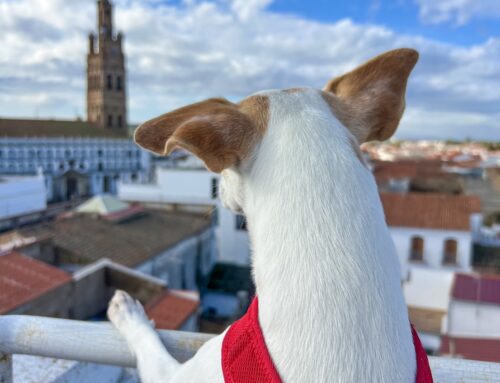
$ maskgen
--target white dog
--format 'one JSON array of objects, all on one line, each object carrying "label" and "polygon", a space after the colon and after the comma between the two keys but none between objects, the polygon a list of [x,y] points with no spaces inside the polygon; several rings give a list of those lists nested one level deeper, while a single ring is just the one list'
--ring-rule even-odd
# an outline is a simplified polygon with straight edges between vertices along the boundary
[{"label": "white dog", "polygon": [[[258,320],[269,355],[282,382],[415,382],[417,371],[416,350],[401,288],[398,259],[387,227],[375,182],[360,153],[359,144],[371,140],[386,140],[395,132],[405,106],[404,96],[408,77],[418,58],[418,53],[410,49],[398,49],[378,56],[351,72],[330,81],[323,90],[300,88],[259,92],[236,104],[223,99],[211,99],[175,110],[143,124],[135,131],[135,140],[141,146],[158,154],[166,155],[176,148],[184,148],[199,157],[210,171],[221,173],[220,197],[227,208],[246,215],[251,240],[253,273],[259,303]],[[210,340],[186,363],[180,364],[166,351],[140,305],[123,292],[117,292],[110,304],[108,316],[125,338],[136,357],[142,381],[148,383],[175,382],[225,382],[221,354],[225,333]]]}]

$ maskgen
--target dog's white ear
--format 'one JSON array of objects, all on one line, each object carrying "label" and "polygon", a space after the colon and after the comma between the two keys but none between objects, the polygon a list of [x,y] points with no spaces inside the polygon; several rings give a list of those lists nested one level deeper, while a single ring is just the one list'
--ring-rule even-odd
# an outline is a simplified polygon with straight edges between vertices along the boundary
[{"label": "dog's white ear", "polygon": [[211,99],[183,107],[148,121],[139,126],[135,131],[134,138],[138,145],[159,155],[166,155],[170,153],[176,148],[182,148],[192,153],[201,159],[209,170],[217,173],[238,163],[247,155],[253,142],[256,130],[252,119],[246,114],[241,112],[236,105],[224,99]]},{"label": "dog's white ear", "polygon": [[[418,60],[418,52],[412,49],[403,48],[387,52],[374,58],[352,71],[329,81],[323,90],[332,93],[339,99],[344,107],[333,106],[335,110],[341,109],[339,118],[357,136],[359,143],[374,140],[386,140],[395,132],[405,107],[405,93],[407,81],[410,73]],[[329,100],[335,103],[335,99]]]}]

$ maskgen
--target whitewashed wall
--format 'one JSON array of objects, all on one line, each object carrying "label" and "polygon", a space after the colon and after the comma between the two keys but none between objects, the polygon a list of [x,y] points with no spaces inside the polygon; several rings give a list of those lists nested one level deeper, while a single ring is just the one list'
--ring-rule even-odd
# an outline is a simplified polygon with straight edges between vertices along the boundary
[{"label": "whitewashed wall", "polygon": [[[415,228],[389,227],[390,232],[394,242],[402,268],[402,278],[405,279],[409,268],[413,265],[409,260],[411,245],[411,238],[418,235],[424,239],[424,265],[428,267],[440,269],[468,271],[471,269],[471,243],[472,237],[469,231],[436,230]],[[443,258],[444,242],[448,239],[455,239],[457,242],[457,266],[442,265]]]},{"label": "whitewashed wall", "polygon": [[448,316],[445,321],[445,325],[444,332],[451,336],[486,336],[494,338],[500,338],[500,306],[496,305],[455,300],[452,300],[449,307]]},{"label": "whitewashed wall", "polygon": [[215,199],[212,195],[212,183],[214,179],[218,182],[219,176],[211,173],[203,169],[182,169],[156,168],[156,183],[146,184],[123,182],[118,182],[118,197],[123,200],[130,201],[141,201],[145,202],[186,204],[209,205],[214,204]]},{"label": "whitewashed wall", "polygon": [[44,210],[46,207],[46,194],[45,181],[43,175],[31,177],[0,177],[0,219],[18,216]]},{"label": "whitewashed wall", "polygon": [[157,182],[164,193],[165,198],[170,201],[179,201],[179,203],[213,204],[215,199],[212,195],[212,183],[215,178],[217,184],[219,176],[211,173],[203,169],[158,169],[157,174]]},{"label": "whitewashed wall", "polygon": [[218,225],[216,229],[217,242],[219,253],[219,261],[241,265],[249,265],[250,261],[250,251],[248,231],[242,230],[237,223],[236,215],[229,210],[222,207],[220,203],[218,205]]}]

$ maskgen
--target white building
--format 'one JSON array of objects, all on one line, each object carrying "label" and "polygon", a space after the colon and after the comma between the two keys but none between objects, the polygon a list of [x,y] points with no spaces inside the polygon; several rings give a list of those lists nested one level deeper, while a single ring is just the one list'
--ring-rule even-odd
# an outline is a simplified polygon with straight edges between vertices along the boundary
[{"label": "white building", "polygon": [[460,273],[455,276],[449,308],[448,316],[443,327],[443,332],[451,336],[485,336],[500,339],[500,277],[496,276],[488,276],[477,274],[462,274]]},{"label": "white building", "polygon": [[462,358],[496,362],[500,364],[500,277],[491,275],[467,274],[457,273],[454,279],[449,308],[447,317],[443,321],[441,353],[445,355]]},{"label": "white building", "polygon": [[130,139],[110,130],[102,129],[82,121],[36,120],[24,120],[0,119],[0,175],[34,175],[40,167],[45,176],[48,201],[58,201],[104,193],[116,193],[116,186],[118,181],[142,180],[147,178],[150,166],[150,154],[138,148]]},{"label": "white building", "polygon": [[413,268],[429,268],[456,271],[467,271],[471,270],[472,254],[472,231],[477,230],[481,223],[481,208],[479,199],[473,196],[432,193],[381,193],[381,198],[384,208],[386,218],[401,264],[403,280],[408,278],[408,271]]},{"label": "white building", "polygon": [[41,174],[33,176],[0,176],[0,221],[19,216],[46,210],[46,192],[44,176]]},{"label": "white building", "polygon": [[454,278],[454,271],[430,268],[412,268],[409,273],[408,278],[403,285],[403,290],[409,314],[410,321],[415,327],[419,333],[420,338],[425,349],[430,353],[434,354],[438,353],[441,347],[441,336],[442,328],[447,317],[450,302],[451,290]]},{"label": "white building", "polygon": [[[236,215],[222,206],[217,198],[218,181],[219,176],[211,173],[204,169],[198,161],[185,166],[173,168],[156,168],[156,179],[154,183],[135,183],[119,182],[118,187],[118,198],[127,201],[136,201],[151,204],[164,204],[175,205],[179,208],[187,209],[199,206],[214,206],[217,214],[216,234],[219,257],[217,261],[244,265],[248,265],[250,256],[248,232],[247,233],[244,217]],[[194,161],[191,157],[189,161]]]}]

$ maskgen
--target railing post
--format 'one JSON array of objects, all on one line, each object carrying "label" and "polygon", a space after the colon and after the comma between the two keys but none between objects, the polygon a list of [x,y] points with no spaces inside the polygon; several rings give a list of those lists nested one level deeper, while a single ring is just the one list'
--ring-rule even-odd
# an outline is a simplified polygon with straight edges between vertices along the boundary
[{"label": "railing post", "polygon": [[0,353],[0,383],[13,383],[12,372],[12,356],[8,354],[4,354]]}]

